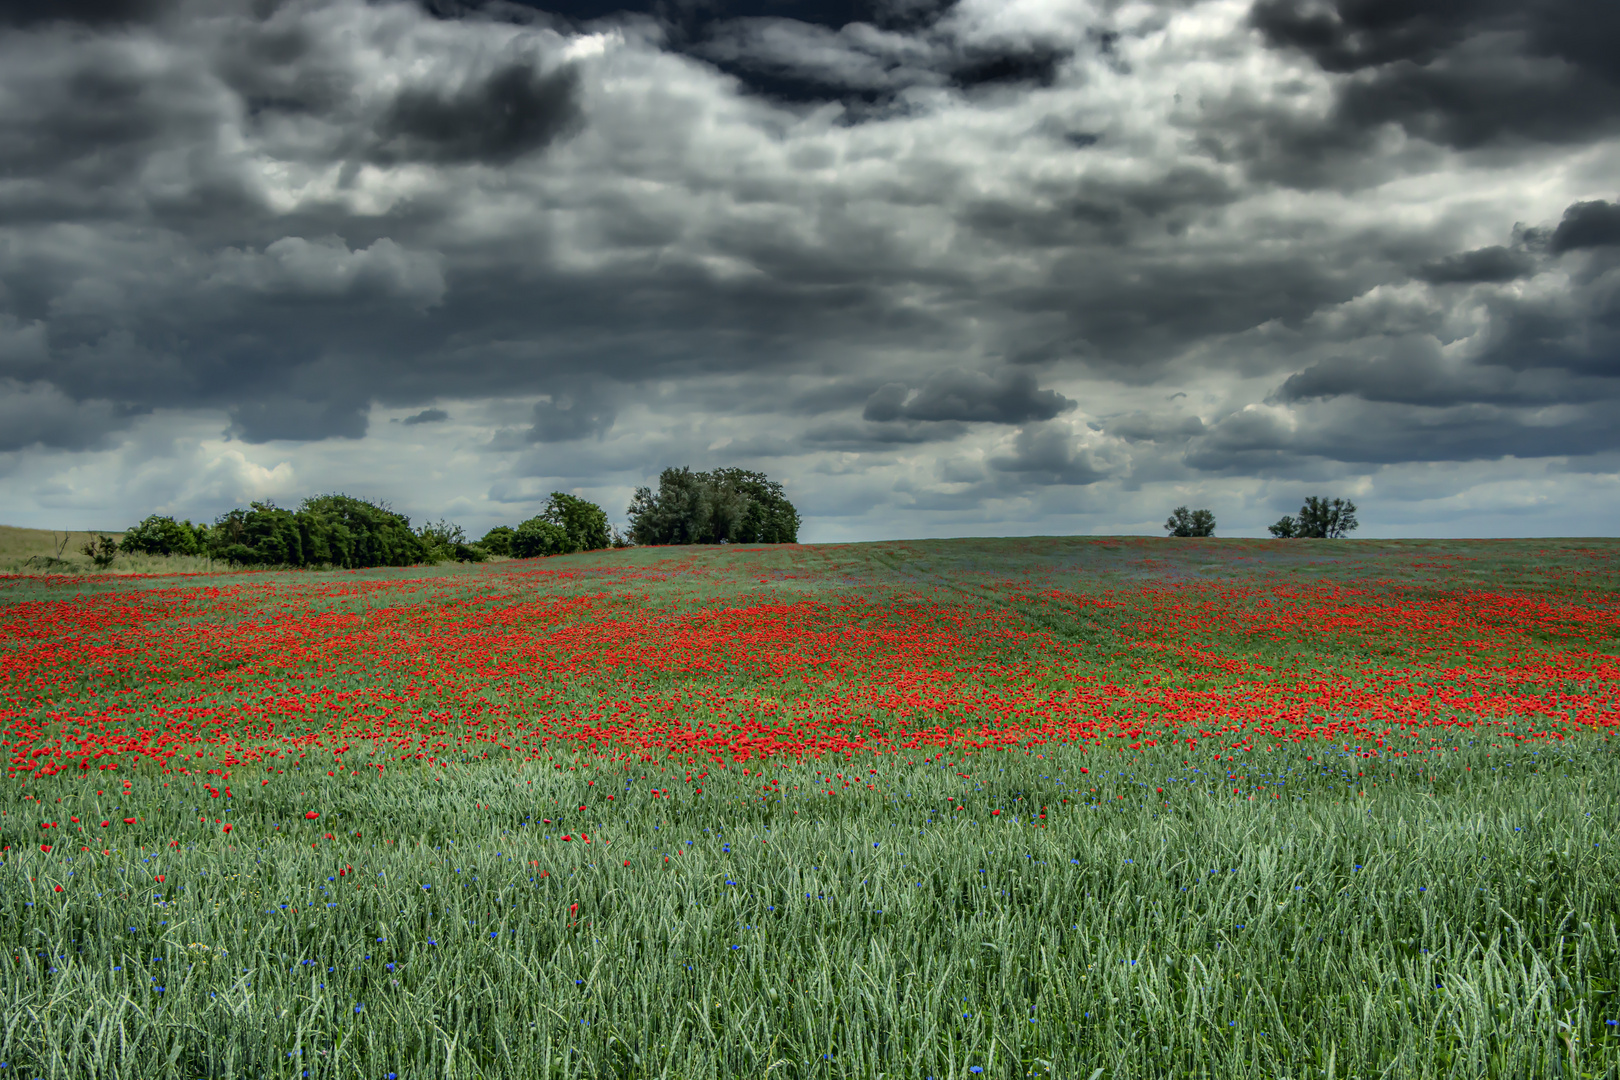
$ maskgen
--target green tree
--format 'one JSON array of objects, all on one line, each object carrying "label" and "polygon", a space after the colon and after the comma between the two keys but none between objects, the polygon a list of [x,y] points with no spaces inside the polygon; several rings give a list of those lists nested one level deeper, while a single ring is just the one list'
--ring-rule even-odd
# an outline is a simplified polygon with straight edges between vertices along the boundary
[{"label": "green tree", "polygon": [[512,545],[516,530],[509,526],[502,525],[491,528],[478,543],[490,554],[509,558],[512,554]]},{"label": "green tree", "polygon": [[295,512],[280,508],[269,502],[256,502],[246,509],[234,509],[221,516],[210,529],[200,531],[201,546],[214,557],[240,565],[307,567],[328,566],[347,568],[414,565],[429,560],[429,547],[410,527],[409,518],[381,505],[337,493],[307,498]]},{"label": "green tree", "polygon": [[562,528],[567,537],[568,551],[584,551],[604,549],[610,546],[611,538],[605,511],[598,505],[578,497],[553,491],[541,516],[546,520]]},{"label": "green tree", "polygon": [[1311,495],[1306,499],[1297,515],[1284,517],[1268,528],[1273,536],[1280,538],[1311,538],[1334,539],[1341,538],[1359,527],[1354,503],[1341,498],[1328,499]]},{"label": "green tree", "polygon": [[345,568],[416,565],[429,559],[426,544],[411,528],[409,517],[395,512],[384,503],[376,503],[336,493],[307,498],[298,511],[307,521],[313,538],[324,542],[324,553],[317,542],[313,563],[327,563]]},{"label": "green tree", "polygon": [[1337,539],[1358,528],[1355,505],[1350,501],[1339,498],[1330,500],[1313,496],[1307,498],[1296,517],[1296,537]]},{"label": "green tree", "polygon": [[82,545],[81,550],[84,554],[90,557],[98,569],[106,569],[110,567],[120,552],[119,542],[105,535],[98,534],[92,539],[87,541]]},{"label": "green tree", "polygon": [[711,482],[720,492],[740,495],[746,502],[739,513],[728,514],[726,532],[715,537],[742,543],[796,543],[800,516],[788,499],[781,484],[770,480],[764,473],[736,468],[722,468],[707,474]]},{"label": "green tree", "polygon": [[426,523],[416,530],[417,537],[422,541],[426,554],[426,561],[437,562],[452,560],[463,562],[482,562],[488,558],[488,551],[479,544],[469,542],[462,527],[443,519],[435,523]]},{"label": "green tree", "polygon": [[196,555],[202,552],[202,541],[195,527],[188,521],[176,521],[172,516],[150,515],[140,523],[127,530],[119,543],[120,550],[124,552],[163,556],[180,555]]},{"label": "green tree", "polygon": [[1174,510],[1166,523],[1168,534],[1174,537],[1213,537],[1215,532],[1216,522],[1212,511],[1205,509],[1191,511],[1185,506],[1180,506]]},{"label": "green tree", "polygon": [[536,516],[520,524],[515,531],[511,546],[511,555],[515,558],[530,558],[568,553],[571,549],[568,536],[564,528],[542,516]]},{"label": "green tree", "polygon": [[628,509],[630,539],[637,544],[694,544],[731,542],[762,543],[796,543],[800,518],[779,484],[770,480],[762,473],[728,467],[704,474],[685,467],[664,469],[656,494],[648,487],[638,488]]}]

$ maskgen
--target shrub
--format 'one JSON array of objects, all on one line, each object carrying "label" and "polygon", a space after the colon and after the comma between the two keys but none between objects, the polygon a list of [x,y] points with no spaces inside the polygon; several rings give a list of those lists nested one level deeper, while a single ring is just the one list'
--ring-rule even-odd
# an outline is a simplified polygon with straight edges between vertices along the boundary
[{"label": "shrub", "polygon": [[177,522],[172,516],[152,515],[126,531],[118,546],[122,552],[162,556],[200,554],[203,547],[203,538],[189,521]]},{"label": "shrub", "polygon": [[410,528],[409,518],[393,511],[385,504],[374,503],[340,494],[329,494],[306,499],[298,512],[308,521],[315,547],[310,563],[328,563],[346,568],[414,565],[427,560],[426,544]]},{"label": "shrub", "polygon": [[609,547],[611,540],[605,511],[598,505],[583,499],[559,492],[553,492],[542,515],[545,520],[562,528],[567,536],[568,551],[597,550]]},{"label": "shrub", "polygon": [[489,530],[479,543],[489,554],[506,557],[511,556],[513,542],[516,532],[511,526],[501,525]]},{"label": "shrub", "polygon": [[520,524],[516,530],[511,543],[511,555],[516,558],[528,558],[567,553],[571,550],[567,530],[542,516],[536,516]]},{"label": "shrub", "polygon": [[85,555],[89,556],[99,569],[107,569],[113,563],[120,551],[120,546],[118,542],[107,536],[98,534],[94,539],[86,541],[80,549]]},{"label": "shrub", "polygon": [[234,509],[221,516],[205,536],[208,554],[239,565],[302,567],[328,565],[346,568],[413,565],[429,560],[429,546],[410,527],[408,518],[383,506],[336,493],[306,499],[295,513],[268,502],[255,502],[247,509]]},{"label": "shrub", "polygon": [[1341,498],[1328,499],[1312,496],[1306,499],[1297,516],[1286,516],[1268,528],[1273,536],[1280,538],[1340,538],[1359,527],[1354,503]]},{"label": "shrub", "polygon": [[657,494],[647,487],[638,488],[627,512],[630,522],[630,539],[639,544],[693,544],[730,542],[753,543],[796,543],[800,517],[779,485],[761,473],[735,468],[718,469],[704,474],[684,467],[663,470]]},{"label": "shrub", "polygon": [[1166,523],[1168,534],[1174,537],[1214,537],[1216,524],[1214,514],[1208,508],[1191,511],[1184,505],[1175,509]]}]

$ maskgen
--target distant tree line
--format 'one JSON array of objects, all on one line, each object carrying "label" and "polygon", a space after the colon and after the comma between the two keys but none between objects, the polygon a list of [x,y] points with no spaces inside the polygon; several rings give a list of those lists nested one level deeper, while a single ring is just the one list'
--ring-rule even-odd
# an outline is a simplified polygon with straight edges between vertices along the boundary
[{"label": "distant tree line", "polygon": [[1166,523],[1167,532],[1174,537],[1214,537],[1216,524],[1213,512],[1207,509],[1190,510],[1185,506],[1180,506],[1174,510]]},{"label": "distant tree line", "polygon": [[674,468],[663,471],[658,492],[639,488],[629,508],[630,538],[610,527],[605,511],[593,501],[554,491],[540,513],[514,526],[498,525],[473,542],[459,526],[442,519],[413,528],[410,519],[384,504],[340,494],[314,495],[290,510],[265,501],[228,511],[209,525],[162,515],[152,515],[126,531],[121,539],[97,535],[82,548],[100,567],[110,566],[120,554],[205,556],[238,566],[366,568],[456,561],[481,562],[493,556],[527,558],[642,544],[751,543],[796,543],[799,517],[780,485],[760,473],[735,468],[701,472]]},{"label": "distant tree line", "polygon": [[664,469],[656,493],[647,487],[638,488],[627,510],[631,540],[638,545],[666,545],[729,543],[796,543],[800,517],[779,484],[761,473],[737,468],[722,468],[707,472],[694,472],[688,467]]},{"label": "distant tree line", "polygon": [[229,511],[209,525],[154,514],[127,530],[120,540],[98,535],[83,548],[99,566],[106,567],[121,553],[206,556],[240,566],[321,567],[354,568],[413,565],[449,561],[481,562],[494,555],[524,558],[625,545],[609,525],[601,506],[571,495],[553,492],[543,512],[515,527],[497,525],[481,541],[469,541],[462,527],[441,519],[412,529],[410,519],[384,504],[333,493],[306,499],[293,511],[265,501]]},{"label": "distant tree line", "polygon": [[526,558],[628,546],[627,542],[609,526],[605,511],[593,502],[554,491],[542,513],[515,526],[495,526],[479,542],[479,546],[490,555]]},{"label": "distant tree line", "polygon": [[1276,538],[1318,538],[1333,539],[1340,538],[1359,527],[1354,503],[1341,498],[1328,499],[1314,496],[1307,498],[1297,515],[1286,515],[1268,529]]},{"label": "distant tree line", "polygon": [[[1355,504],[1340,498],[1329,499],[1312,495],[1306,499],[1297,515],[1287,515],[1268,528],[1276,538],[1341,538],[1358,527]],[[1188,506],[1179,506],[1172,512],[1166,523],[1167,533],[1173,537],[1211,537],[1215,535],[1216,522],[1213,512],[1207,509],[1189,510]]]}]

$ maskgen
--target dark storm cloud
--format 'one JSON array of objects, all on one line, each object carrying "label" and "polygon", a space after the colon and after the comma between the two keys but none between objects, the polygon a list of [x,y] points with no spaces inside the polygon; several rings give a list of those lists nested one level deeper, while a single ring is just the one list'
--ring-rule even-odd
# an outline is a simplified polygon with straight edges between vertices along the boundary
[{"label": "dark storm cloud", "polygon": [[333,400],[326,398],[312,399],[283,394],[271,394],[264,397],[235,404],[229,408],[232,433],[247,442],[254,443],[282,440],[304,441],[334,438],[359,439],[366,435],[368,427],[367,409],[370,402],[363,400]]},{"label": "dark storm cloud", "polygon": [[1394,122],[1416,137],[1467,149],[1503,139],[1568,142],[1618,130],[1620,115],[1620,7],[1583,0],[1551,0],[1530,4],[1509,0],[1257,0],[1250,20],[1272,47],[1302,52],[1326,71],[1351,77],[1341,85],[1333,125],[1354,130]]},{"label": "dark storm cloud", "polygon": [[991,466],[1001,472],[1015,475],[1028,482],[1039,485],[1064,485],[1083,486],[1096,483],[1109,477],[1115,470],[1086,447],[1077,444],[1073,433],[1066,425],[1034,424],[1020,430],[1016,436],[1011,454],[996,457],[991,460]]},{"label": "dark storm cloud", "polygon": [[1276,401],[1295,402],[1353,395],[1365,401],[1441,407],[1470,403],[1491,403],[1501,405],[1538,405],[1587,402],[1620,396],[1620,379],[1573,377],[1565,371],[1537,368],[1519,372],[1502,366],[1445,363],[1432,350],[1418,349],[1401,356],[1341,358],[1316,364],[1288,378],[1273,396]]},{"label": "dark storm cloud", "polygon": [[1492,246],[1448,256],[1424,264],[1417,275],[1424,280],[1436,284],[1468,284],[1484,282],[1497,283],[1514,280],[1531,272],[1535,262],[1528,253],[1500,246]]},{"label": "dark storm cloud", "polygon": [[170,17],[155,7],[70,5],[0,32],[0,428],[0,469],[126,445],[180,416],[235,441],[224,470],[258,493],[387,444],[403,459],[461,440],[481,477],[450,497],[526,503],[560,483],[645,482],[665,463],[769,465],[834,509],[898,503],[946,515],[1002,499],[1101,499],[1167,478],[1343,474],[1412,462],[1609,454],[1604,417],[1620,380],[1613,189],[1592,186],[1611,160],[1608,55],[1524,4],[1301,5],[1269,0],[1245,14],[1217,4],[1078,5],[780,0],[517,6],[348,0],[220,1]]},{"label": "dark storm cloud", "polygon": [[967,429],[965,424],[954,422],[917,423],[913,422],[874,422],[860,423],[837,421],[813,426],[802,436],[808,445],[818,448],[855,453],[888,451],[900,447],[949,442],[962,436]]},{"label": "dark storm cloud", "polygon": [[949,421],[1018,424],[1033,420],[1047,420],[1075,407],[1075,403],[1053,390],[1040,390],[1032,373],[1011,369],[994,376],[981,372],[954,370],[934,374],[914,390],[903,383],[890,383],[878,389],[865,404],[862,419],[880,423],[900,420],[921,421]]},{"label": "dark storm cloud", "polygon": [[1620,206],[1603,200],[1576,203],[1567,209],[1549,244],[1549,251],[1558,254],[1578,249],[1620,245]]},{"label": "dark storm cloud", "polygon": [[1468,404],[1447,408],[1384,404],[1349,399],[1318,405],[1288,419],[1274,412],[1247,409],[1218,420],[1205,435],[1192,441],[1182,458],[1189,467],[1207,472],[1286,476],[1310,469],[1312,460],[1365,468],[1408,462],[1459,462],[1595,454],[1620,448],[1620,430],[1611,421],[1612,404],[1565,407],[1548,416],[1522,409],[1484,404]]},{"label": "dark storm cloud", "polygon": [[[802,104],[842,101],[855,106],[881,105],[908,87],[952,87],[965,91],[994,86],[1051,86],[1075,49],[1052,40],[959,40],[942,25],[957,0],[749,0],[725,3],[652,1],[632,4],[586,2],[534,3],[526,5],[545,16],[579,27],[636,17],[655,19],[671,48],[708,62],[739,81],[746,90],[780,102]],[[858,108],[850,117],[882,115]],[[470,8],[495,13],[495,4]]]},{"label": "dark storm cloud", "polygon": [[122,24],[152,18],[175,5],[169,0],[51,0],[47,2],[32,2],[28,0],[0,0],[0,26],[26,26],[57,22],[72,22],[90,25]]},{"label": "dark storm cloud", "polygon": [[692,55],[714,62],[719,69],[737,78],[747,89],[779,101],[803,104],[839,101],[880,105],[907,88],[949,86],[964,91],[1000,86],[1050,87],[1074,51],[1047,43],[1005,43],[959,48],[948,42],[881,33],[864,24],[835,31],[817,25],[781,19],[735,20],[716,27],[709,38],[692,49]]},{"label": "dark storm cloud", "polygon": [[1147,442],[1180,443],[1204,433],[1205,426],[1201,418],[1196,416],[1168,416],[1138,412],[1108,420],[1104,430],[1109,434],[1130,442]]},{"label": "dark storm cloud", "polygon": [[543,401],[536,403],[533,409],[533,423],[528,436],[531,442],[556,443],[601,436],[611,428],[617,412],[604,387],[582,380],[566,380],[567,389],[556,389]]},{"label": "dark storm cloud", "polygon": [[450,163],[478,162],[501,165],[543,148],[559,137],[578,129],[584,120],[578,102],[578,74],[569,67],[543,75],[530,64],[519,61],[504,66],[469,86],[447,93],[418,89],[403,90],[383,119],[373,157],[383,161],[413,160]]},{"label": "dark storm cloud", "polygon": [[67,450],[82,450],[106,445],[109,435],[131,419],[126,410],[108,401],[75,401],[47,382],[25,383],[9,379],[0,379],[0,452],[36,447]]}]

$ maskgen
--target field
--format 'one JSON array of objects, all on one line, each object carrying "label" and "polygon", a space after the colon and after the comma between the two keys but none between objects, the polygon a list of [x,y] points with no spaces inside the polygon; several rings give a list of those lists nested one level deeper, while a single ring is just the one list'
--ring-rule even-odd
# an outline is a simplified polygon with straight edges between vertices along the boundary
[{"label": "field", "polygon": [[[95,569],[92,561],[81,553],[81,547],[98,534],[83,532],[57,532],[0,525],[0,573],[38,572],[48,570],[60,572],[83,572]],[[116,538],[123,534],[115,530],[105,534]]]},{"label": "field", "polygon": [[973,1077],[1610,1077],[1620,1075],[1620,768],[1620,541],[1257,541],[1064,538],[606,552],[499,564],[355,573],[0,576],[0,1077]]}]

